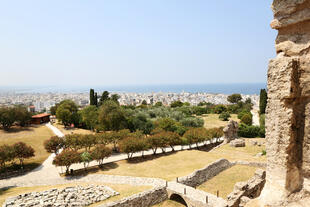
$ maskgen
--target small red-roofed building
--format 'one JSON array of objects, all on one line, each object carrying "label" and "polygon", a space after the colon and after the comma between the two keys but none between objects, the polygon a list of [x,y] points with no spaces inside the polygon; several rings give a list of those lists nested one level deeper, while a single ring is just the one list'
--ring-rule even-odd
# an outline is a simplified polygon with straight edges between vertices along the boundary
[{"label": "small red-roofed building", "polygon": [[48,123],[50,120],[50,114],[44,113],[40,114],[39,114],[32,116],[32,124],[37,124]]}]

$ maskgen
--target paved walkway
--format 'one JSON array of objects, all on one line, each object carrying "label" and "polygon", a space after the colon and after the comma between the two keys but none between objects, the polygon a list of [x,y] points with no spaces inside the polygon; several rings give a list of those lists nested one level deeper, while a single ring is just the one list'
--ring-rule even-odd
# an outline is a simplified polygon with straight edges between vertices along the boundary
[{"label": "paved walkway", "polygon": [[253,121],[252,119],[253,125],[258,126],[260,125],[259,118],[259,111],[258,107],[254,106],[252,110],[251,111],[251,112],[253,116]]}]

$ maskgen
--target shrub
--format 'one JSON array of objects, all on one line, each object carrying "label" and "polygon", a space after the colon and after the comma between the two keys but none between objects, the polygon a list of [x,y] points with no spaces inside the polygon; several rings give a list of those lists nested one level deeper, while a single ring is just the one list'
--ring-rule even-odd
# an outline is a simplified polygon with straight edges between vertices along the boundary
[{"label": "shrub", "polygon": [[241,123],[243,123],[250,126],[251,124],[252,126],[252,114],[246,113],[248,114],[243,115],[241,119]]},{"label": "shrub", "polygon": [[176,131],[177,128],[176,125],[177,122],[174,120],[170,118],[163,118],[159,119],[156,123],[157,127],[158,127],[166,131],[172,131],[172,132]]},{"label": "shrub", "polygon": [[250,126],[242,123],[239,127],[238,134],[240,137],[253,138],[258,137],[260,136],[260,132],[261,128],[258,126]]},{"label": "shrub", "polygon": [[231,116],[228,112],[223,112],[219,115],[219,119],[223,121],[228,121]]},{"label": "shrub", "polygon": [[220,128],[215,128],[207,129],[207,135],[209,136],[206,136],[210,139],[214,138],[218,138],[223,137],[224,133],[223,131],[223,127],[218,127]]},{"label": "shrub", "polygon": [[188,117],[183,119],[179,122],[185,127],[202,127],[204,124],[204,120],[200,118],[192,117]]},{"label": "shrub", "polygon": [[225,106],[221,104],[215,106],[213,111],[215,112],[213,113],[220,114],[227,111],[227,110],[226,106]]},{"label": "shrub", "polygon": [[66,149],[64,150],[54,158],[53,163],[54,165],[59,166],[64,166],[66,167],[66,171],[67,175],[69,173],[69,169],[71,165],[75,163],[79,163],[81,159],[80,160],[80,155],[77,151]]},{"label": "shrub", "polygon": [[13,145],[14,153],[16,158],[19,159],[20,163],[20,165],[23,167],[24,158],[25,159],[35,156],[34,153],[35,152],[33,148],[32,147],[27,145],[23,142],[18,142]]},{"label": "shrub", "polygon": [[106,145],[100,144],[98,145],[96,145],[96,146],[92,152],[91,151],[91,155],[92,159],[97,161],[99,165],[102,165],[104,159],[110,156],[111,156],[112,152],[112,150],[106,147],[104,146]]},{"label": "shrub", "polygon": [[64,137],[65,142],[64,146],[65,148],[69,148],[76,151],[82,148],[83,147],[81,141],[81,136],[83,135],[79,134],[69,134]]},{"label": "shrub", "polygon": [[180,101],[175,101],[173,102],[172,102],[170,106],[172,107],[170,108],[182,107],[183,105],[184,104]]},{"label": "shrub", "polygon": [[259,133],[259,137],[265,138],[265,127],[264,126],[262,127],[261,125]]},{"label": "shrub", "polygon": [[60,149],[64,146],[64,142],[65,143],[63,138],[56,136],[51,137],[48,141],[47,139],[44,143],[44,148],[45,148],[47,152],[51,153],[55,153],[57,156],[59,149]]}]

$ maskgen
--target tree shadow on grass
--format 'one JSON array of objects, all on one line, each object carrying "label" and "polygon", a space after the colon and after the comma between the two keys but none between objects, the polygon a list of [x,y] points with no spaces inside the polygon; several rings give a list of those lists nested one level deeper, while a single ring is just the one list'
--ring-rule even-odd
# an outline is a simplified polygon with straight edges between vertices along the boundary
[{"label": "tree shadow on grass", "polygon": [[212,143],[207,145],[201,146],[197,149],[198,148],[195,148],[196,150],[208,152],[215,148],[216,147],[222,144],[224,142],[215,142],[217,143]]},{"label": "tree shadow on grass", "polygon": [[1,170],[0,175],[0,180],[5,179],[21,176],[25,175],[33,170],[37,168],[42,164],[39,163],[25,163],[22,170],[21,166],[18,164],[14,164],[10,166],[8,166],[5,170]]},{"label": "tree shadow on grass", "polygon": [[128,159],[127,160],[128,163],[131,164],[143,163],[144,162],[149,161],[160,158],[161,157],[168,156],[176,153],[176,151],[169,151],[171,152],[167,152],[158,154],[145,155],[144,157],[135,157]]},{"label": "tree shadow on grass", "polygon": [[73,174],[70,174],[66,175],[65,173],[61,175],[68,177],[68,178],[73,177],[79,176],[83,177],[89,175],[87,174],[92,174],[96,173],[100,171],[105,172],[103,171],[108,171],[112,169],[115,169],[120,166],[117,163],[114,162],[108,163],[101,165],[100,165],[89,167],[85,169],[84,168],[82,169],[75,170],[74,169]]},{"label": "tree shadow on grass", "polygon": [[0,188],[0,196],[4,194],[5,194],[5,192],[12,188],[15,188],[17,186],[8,186],[6,187]]}]

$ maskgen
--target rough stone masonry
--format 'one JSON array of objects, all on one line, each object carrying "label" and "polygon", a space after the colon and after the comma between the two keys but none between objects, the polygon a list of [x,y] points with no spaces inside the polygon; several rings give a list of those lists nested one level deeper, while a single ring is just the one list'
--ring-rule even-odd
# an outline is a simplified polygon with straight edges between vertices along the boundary
[{"label": "rough stone masonry", "polygon": [[267,181],[260,198],[261,205],[278,206],[299,206],[296,202],[303,203],[309,202],[310,207],[310,0],[273,0],[272,8],[274,15],[274,19],[271,23],[271,27],[278,30],[278,35],[276,39],[276,58],[270,61],[268,73],[268,99],[266,119],[267,159]]}]

